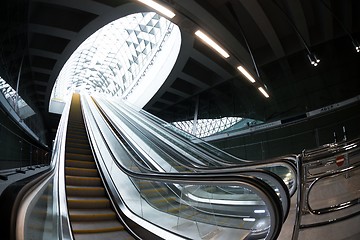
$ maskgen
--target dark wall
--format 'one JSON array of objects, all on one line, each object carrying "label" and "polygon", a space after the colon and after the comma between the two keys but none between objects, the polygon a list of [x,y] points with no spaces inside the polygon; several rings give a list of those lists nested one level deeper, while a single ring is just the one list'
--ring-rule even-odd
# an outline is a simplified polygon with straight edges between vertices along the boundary
[{"label": "dark wall", "polygon": [[293,153],[300,153],[304,149],[311,149],[324,144],[334,142],[334,131],[338,141],[343,140],[343,126],[345,126],[347,139],[352,139],[360,137],[360,102],[355,104],[317,117],[309,118],[300,122],[295,123],[273,129],[261,131],[240,136],[209,142],[212,144],[236,156],[246,159],[266,159]]},{"label": "dark wall", "polygon": [[39,144],[36,140],[31,137],[14,122],[11,120],[10,116],[5,113],[1,107],[0,110],[0,170],[22,167],[36,164],[40,164],[47,163],[50,156],[47,149],[43,146]]}]

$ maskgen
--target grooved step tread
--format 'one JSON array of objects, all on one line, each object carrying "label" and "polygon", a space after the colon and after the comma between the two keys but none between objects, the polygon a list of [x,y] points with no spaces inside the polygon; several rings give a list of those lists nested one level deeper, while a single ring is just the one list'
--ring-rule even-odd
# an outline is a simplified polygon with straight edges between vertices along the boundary
[{"label": "grooved step tread", "polygon": [[83,153],[86,151],[88,151],[86,152],[92,154],[92,150],[91,150],[89,145],[83,145],[75,143],[68,143],[70,142],[66,143],[66,152],[70,152],[77,153],[77,151],[79,151]]},{"label": "grooved step tread", "polygon": [[74,238],[77,240],[90,240],[88,239],[95,240],[105,240],[103,239],[110,240],[134,240],[134,238],[125,231],[116,231],[112,232],[98,233],[88,234],[84,234],[86,233],[80,234],[74,234]]},{"label": "grooved step tread", "polygon": [[67,197],[68,205],[69,209],[75,208],[79,209],[90,208],[109,208],[110,206],[110,200],[105,197],[81,197],[75,196],[77,197],[69,196]]},{"label": "grooved step tread", "polygon": [[78,168],[76,167],[65,167],[65,174],[68,175],[75,176],[79,176],[94,177],[99,176],[97,169]]},{"label": "grooved step tread", "polygon": [[161,197],[153,199],[149,199],[153,204],[158,205],[166,204],[166,205],[171,202],[173,203],[174,201],[175,203],[177,198],[173,196],[169,196],[167,197]]},{"label": "grooved step tread", "polygon": [[103,232],[120,231],[124,230],[124,228],[118,221],[114,220],[110,221],[105,221],[87,222],[71,221],[72,229],[73,229],[73,233],[98,233]]},{"label": "grooved step tread", "polygon": [[79,196],[98,197],[105,196],[105,191],[104,187],[100,186],[99,187],[81,186],[66,186],[66,191],[68,196]]},{"label": "grooved step tread", "polygon": [[88,138],[83,137],[85,138],[79,138],[76,136],[67,136],[67,142],[72,142],[76,143],[89,144],[89,143],[87,139]]},{"label": "grooved step tread", "polygon": [[75,139],[68,140],[67,138],[66,142],[66,146],[72,145],[80,148],[90,148],[90,146],[88,142],[87,141],[83,141],[83,143],[81,143]]},{"label": "grooved step tread", "polygon": [[69,210],[70,216],[72,221],[92,221],[97,220],[95,221],[111,220],[115,220],[116,216],[115,212],[110,209],[71,209]]},{"label": "grooved step tread", "polygon": [[101,177],[90,177],[78,176],[74,176],[66,175],[66,185],[71,186],[69,185],[76,186],[102,186],[102,182],[100,178]]},{"label": "grooved step tread", "polygon": [[80,160],[84,160],[89,161],[93,160],[93,156],[92,154],[88,154],[74,153],[69,153],[67,151],[65,155],[66,159]]},{"label": "grooved step tread", "polygon": [[97,169],[96,167],[96,163],[93,161],[78,160],[66,159],[65,165],[67,166],[65,167],[71,167],[82,168],[93,169]]}]

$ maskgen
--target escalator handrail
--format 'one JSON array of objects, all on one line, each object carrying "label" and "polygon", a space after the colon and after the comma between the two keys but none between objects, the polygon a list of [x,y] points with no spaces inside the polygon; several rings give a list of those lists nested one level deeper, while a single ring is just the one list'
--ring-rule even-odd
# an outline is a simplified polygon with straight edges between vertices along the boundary
[{"label": "escalator handrail", "polygon": [[66,192],[65,177],[65,147],[67,135],[67,128],[70,109],[71,103],[71,97],[66,103],[62,113],[54,143],[52,161],[56,166],[56,172],[55,176],[54,185],[57,189],[58,208],[59,218],[59,230],[60,228],[59,237],[60,240],[72,240],[73,238],[69,217],[65,192]]}]

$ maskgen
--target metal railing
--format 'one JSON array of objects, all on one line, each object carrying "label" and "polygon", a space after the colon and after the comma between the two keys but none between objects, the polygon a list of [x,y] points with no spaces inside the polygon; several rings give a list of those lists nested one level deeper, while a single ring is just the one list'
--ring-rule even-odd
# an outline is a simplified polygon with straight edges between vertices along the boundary
[{"label": "metal railing", "polygon": [[360,194],[359,196],[360,183],[359,179],[360,173],[360,139],[356,139],[351,141],[345,141],[338,143],[329,144],[323,147],[314,150],[304,151],[297,162],[298,189],[297,196],[297,205],[294,229],[292,239],[299,239],[300,232],[306,229],[323,226],[349,219],[360,214]]}]

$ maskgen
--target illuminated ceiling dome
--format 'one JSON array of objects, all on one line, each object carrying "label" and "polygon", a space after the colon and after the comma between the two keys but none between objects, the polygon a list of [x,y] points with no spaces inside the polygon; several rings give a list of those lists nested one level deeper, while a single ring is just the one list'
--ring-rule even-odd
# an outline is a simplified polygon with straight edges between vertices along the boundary
[{"label": "illuminated ceiling dome", "polygon": [[101,28],[84,41],[73,53],[62,69],[57,79],[52,92],[50,106],[50,112],[57,112],[52,105],[54,101],[66,101],[66,98],[73,92],[102,93],[108,96],[118,96],[125,99],[139,107],[143,107],[151,98],[161,86],[166,79],[174,65],[180,50],[181,41],[181,37],[179,28],[168,20],[153,12],[140,13],[132,14],[114,21]]}]

